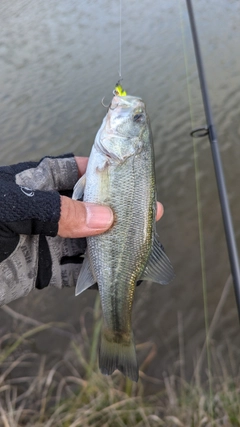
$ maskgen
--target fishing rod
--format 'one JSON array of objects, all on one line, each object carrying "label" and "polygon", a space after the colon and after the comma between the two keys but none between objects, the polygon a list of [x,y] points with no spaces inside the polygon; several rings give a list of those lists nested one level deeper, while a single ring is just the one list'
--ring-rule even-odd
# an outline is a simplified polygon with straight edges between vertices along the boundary
[{"label": "fishing rod", "polygon": [[218,145],[218,141],[215,127],[213,121],[213,116],[209,97],[200,47],[193,9],[191,0],[186,0],[192,35],[199,77],[202,96],[207,124],[207,126],[192,130],[191,135],[193,137],[202,137],[208,135],[211,148],[217,184],[224,226],[229,258],[233,281],[236,301],[239,318],[240,320],[240,275],[239,260],[230,210],[221,159]]}]

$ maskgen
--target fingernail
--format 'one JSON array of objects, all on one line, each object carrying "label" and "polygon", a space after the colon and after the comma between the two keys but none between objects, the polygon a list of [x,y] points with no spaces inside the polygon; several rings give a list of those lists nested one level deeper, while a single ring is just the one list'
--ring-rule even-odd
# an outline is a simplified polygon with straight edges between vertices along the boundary
[{"label": "fingernail", "polygon": [[85,203],[87,215],[86,218],[86,224],[89,229],[106,229],[110,227],[112,225],[113,221],[113,213],[111,209],[109,207],[105,206],[97,205],[89,203]]},{"label": "fingernail", "polygon": [[159,202],[157,202],[156,218],[157,222],[162,217],[164,213],[164,209],[163,205]]}]

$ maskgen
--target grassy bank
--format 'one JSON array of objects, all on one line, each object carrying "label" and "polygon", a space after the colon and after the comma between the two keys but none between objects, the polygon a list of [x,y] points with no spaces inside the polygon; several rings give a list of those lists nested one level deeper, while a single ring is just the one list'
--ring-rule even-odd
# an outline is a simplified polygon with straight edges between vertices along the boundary
[{"label": "grassy bank", "polygon": [[[132,426],[136,427],[179,426],[195,427],[220,426],[240,426],[240,375],[232,379],[224,363],[215,352],[212,356],[213,361],[220,366],[219,374],[215,376],[207,374],[203,383],[198,374],[189,382],[185,381],[184,376],[166,375],[161,379],[148,378],[144,372],[155,355],[154,345],[147,343],[138,347],[138,351],[147,350],[147,355],[140,369],[140,379],[137,385],[116,372],[111,378],[101,375],[98,370],[97,361],[98,340],[101,327],[100,306],[97,298],[93,314],[93,330],[90,334],[82,322],[81,338],[72,337],[70,347],[61,360],[49,362],[46,356],[37,354],[31,350],[35,334],[54,327],[57,333],[70,334],[62,325],[52,324],[44,325],[20,315],[18,320],[30,324],[21,336],[10,334],[1,337],[0,346],[0,427],[20,427],[24,426],[39,427],[76,427],[80,426],[107,427],[117,427]],[[146,396],[144,392],[146,381],[158,384],[159,392],[153,396]]]}]

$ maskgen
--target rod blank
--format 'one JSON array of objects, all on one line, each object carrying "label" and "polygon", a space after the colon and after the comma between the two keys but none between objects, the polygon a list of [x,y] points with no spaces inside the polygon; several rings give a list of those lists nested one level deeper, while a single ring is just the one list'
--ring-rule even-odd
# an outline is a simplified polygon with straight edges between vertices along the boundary
[{"label": "rod blank", "polygon": [[212,111],[209,97],[202,58],[195,20],[192,4],[192,0],[186,0],[192,35],[200,83],[204,107],[208,130],[208,135],[211,147],[212,154],[220,202],[226,238],[231,269],[233,280],[235,295],[239,318],[240,320],[240,275],[239,260],[235,237],[229,205],[227,193],[221,159],[218,145],[218,141],[213,119]]}]

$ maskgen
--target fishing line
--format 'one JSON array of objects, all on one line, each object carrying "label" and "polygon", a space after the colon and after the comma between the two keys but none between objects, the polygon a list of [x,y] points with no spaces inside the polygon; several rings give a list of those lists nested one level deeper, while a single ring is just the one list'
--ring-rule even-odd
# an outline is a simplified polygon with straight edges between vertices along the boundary
[{"label": "fishing line", "polygon": [[119,73],[119,78],[121,81],[122,69],[122,0],[119,0],[119,70],[118,75]]},{"label": "fishing line", "polygon": [[[199,176],[200,176],[199,167],[197,145],[196,139],[192,137],[193,150],[194,162],[195,180],[196,196],[197,206],[198,228],[199,237],[200,257],[201,269],[204,312],[205,331],[206,337],[206,342],[207,362],[209,373],[209,390],[211,402],[212,402],[213,390],[212,392],[211,371],[211,361],[209,333],[209,315],[208,310],[207,287],[205,256],[203,229],[202,209],[201,198],[201,192]],[[182,13],[181,0],[178,0],[180,25],[182,38],[183,54],[186,77],[187,87],[187,94],[189,107],[189,111],[191,124],[191,128],[194,129],[194,118],[192,102],[192,98],[190,81],[189,74],[189,65],[187,53],[186,42],[184,31],[184,26]],[[195,373],[199,376],[199,372]]]}]

